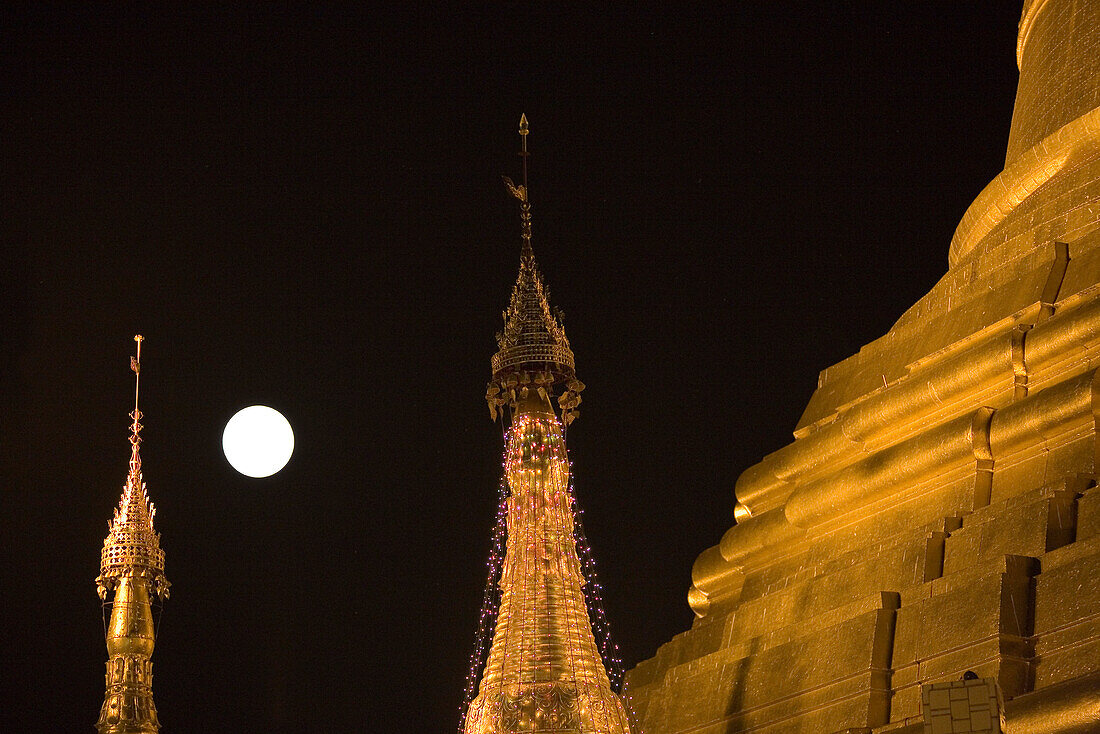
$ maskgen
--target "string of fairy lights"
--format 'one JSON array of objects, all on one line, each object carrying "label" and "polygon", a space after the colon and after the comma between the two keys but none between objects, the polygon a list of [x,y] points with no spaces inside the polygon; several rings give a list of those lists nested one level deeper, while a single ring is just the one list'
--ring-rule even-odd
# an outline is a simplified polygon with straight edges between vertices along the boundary
[{"label": "string of fairy lights", "polygon": [[582,518],[584,511],[577,507],[575,487],[571,479],[569,487],[570,502],[574,520],[574,538],[583,574],[586,582],[582,588],[590,621],[592,625],[595,640],[606,670],[612,690],[616,693],[621,692],[624,673],[625,673],[617,644],[613,641],[602,598],[602,588],[599,582],[594,554],[585,534]]},{"label": "string of fairy lights", "polygon": [[[502,597],[501,579],[507,548],[507,523],[509,488],[507,478],[507,456],[502,463],[503,475],[498,490],[498,504],[486,567],[486,580],[473,650],[470,656],[463,701],[459,713],[458,733],[463,734],[470,706],[477,695],[479,685],[491,648]],[[618,647],[613,640],[602,597],[602,587],[599,581],[594,553],[584,531],[583,510],[578,508],[575,487],[572,480],[572,463],[570,460],[569,503],[573,519],[573,537],[585,582],[582,588],[589,620],[612,690],[619,694],[622,689],[624,670]],[[512,434],[518,427],[514,424],[504,432],[506,447]],[[540,453],[551,447],[540,446]]]},{"label": "string of fairy lights", "polygon": [[470,665],[467,675],[463,701],[461,706],[458,730],[459,734],[464,734],[466,719],[470,705],[476,696],[481,674],[485,666],[491,645],[502,596],[500,580],[506,553],[507,537],[507,501],[509,493],[506,479],[502,476],[498,492],[498,505],[488,558],[486,562],[487,578],[484,590],[474,647],[470,657]]}]

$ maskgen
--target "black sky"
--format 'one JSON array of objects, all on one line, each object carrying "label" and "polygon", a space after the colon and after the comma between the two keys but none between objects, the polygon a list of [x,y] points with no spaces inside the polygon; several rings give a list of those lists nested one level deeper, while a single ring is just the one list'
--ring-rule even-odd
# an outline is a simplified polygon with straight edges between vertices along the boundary
[{"label": "black sky", "polygon": [[[452,732],[477,620],[500,468],[501,437],[482,400],[494,338],[519,263],[518,213],[499,176],[518,175],[518,114],[529,116],[535,249],[588,385],[582,417],[569,432],[577,490],[606,591],[607,612],[628,666],[691,624],[685,599],[693,559],[731,525],[735,476],[787,442],[821,370],[879,336],[945,272],[949,238],[968,203],[1002,167],[1016,80],[1014,45],[1020,3],[743,3],[641,10],[628,4],[539,9],[525,2],[462,9],[341,10],[276,3],[178,9],[162,4],[6,7],[2,19],[3,326],[0,341],[5,693],[0,730],[27,732],[90,732],[102,700],[105,651],[94,581],[102,540],[126,473],[132,334],[144,333],[144,466],[173,585],[155,653],[155,697],[166,732]],[[220,430],[235,410],[255,402],[277,407],[295,425],[298,449],[287,469],[266,481],[239,477],[220,456]]]}]

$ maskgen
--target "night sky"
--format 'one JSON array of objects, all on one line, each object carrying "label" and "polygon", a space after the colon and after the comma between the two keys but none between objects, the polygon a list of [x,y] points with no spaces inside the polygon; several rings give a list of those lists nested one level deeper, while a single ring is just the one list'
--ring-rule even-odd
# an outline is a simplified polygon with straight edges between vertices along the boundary
[{"label": "night sky", "polygon": [[[730,3],[707,9],[572,6],[547,12],[524,2],[462,10],[343,11],[272,4],[176,11],[156,3],[0,10],[0,149],[3,254],[0,417],[5,699],[0,730],[91,733],[103,695],[104,642],[95,585],[101,544],[127,472],[133,334],[143,333],[144,468],[173,585],[154,655],[155,698],[165,732],[453,732],[476,627],[500,473],[501,427],[490,422],[482,396],[520,250],[518,207],[499,179],[520,174],[518,117],[528,114],[535,251],[575,352],[586,403],[568,434],[577,492],[601,574],[608,616],[629,668],[692,622],[685,597],[693,559],[733,523],[733,483],[740,472],[787,442],[822,370],[879,336],[946,271],[948,242],[966,206],[1002,167],[1017,76],[1014,53],[1020,4],[942,3]],[[221,456],[221,428],[237,409],[256,402],[282,410],[296,429],[297,450],[286,470],[264,481],[238,476]]]}]

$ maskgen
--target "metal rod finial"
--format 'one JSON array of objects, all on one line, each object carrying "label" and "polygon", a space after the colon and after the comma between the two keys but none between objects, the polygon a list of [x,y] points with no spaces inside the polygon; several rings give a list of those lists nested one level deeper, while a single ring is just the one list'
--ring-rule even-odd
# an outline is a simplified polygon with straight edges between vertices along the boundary
[{"label": "metal rod finial", "polygon": [[136,350],[136,356],[131,358],[131,369],[135,374],[135,412],[138,408],[138,396],[140,376],[141,345],[144,337],[139,334],[133,337],[137,345]]},{"label": "metal rod finial", "polygon": [[130,416],[132,419],[130,441],[132,448],[132,453],[130,463],[130,474],[131,484],[136,484],[139,480],[141,463],[138,447],[141,441],[140,432],[142,426],[139,421],[142,415],[139,409],[140,369],[141,345],[144,337],[138,333],[134,338],[137,345],[136,350],[136,356],[132,356],[130,362],[131,369],[135,375],[135,396],[134,409]]}]

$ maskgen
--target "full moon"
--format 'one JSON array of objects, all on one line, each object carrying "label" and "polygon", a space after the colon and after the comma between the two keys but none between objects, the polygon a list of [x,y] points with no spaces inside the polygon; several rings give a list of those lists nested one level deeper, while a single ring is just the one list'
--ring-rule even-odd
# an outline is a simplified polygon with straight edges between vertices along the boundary
[{"label": "full moon", "polygon": [[224,429],[222,443],[225,456],[234,469],[243,475],[255,478],[267,477],[279,472],[288,462],[294,450],[294,435],[290,424],[284,416],[275,409],[260,404],[241,409],[229,420]]}]

